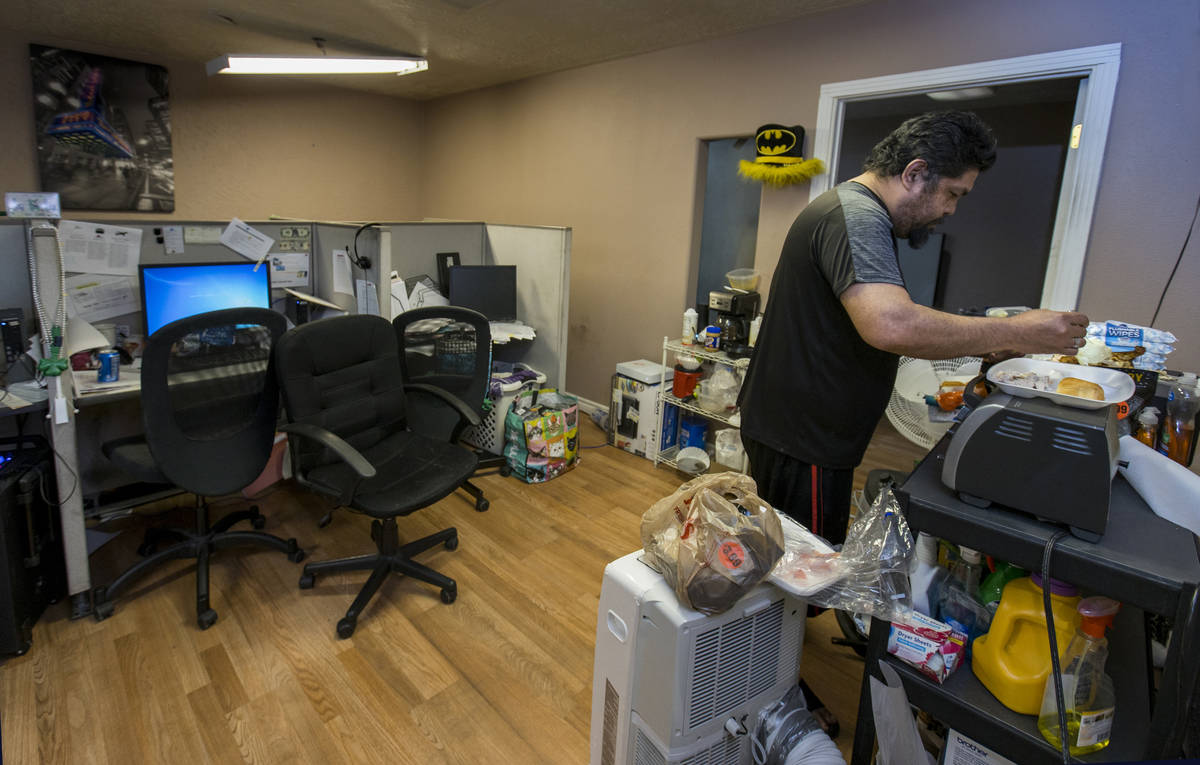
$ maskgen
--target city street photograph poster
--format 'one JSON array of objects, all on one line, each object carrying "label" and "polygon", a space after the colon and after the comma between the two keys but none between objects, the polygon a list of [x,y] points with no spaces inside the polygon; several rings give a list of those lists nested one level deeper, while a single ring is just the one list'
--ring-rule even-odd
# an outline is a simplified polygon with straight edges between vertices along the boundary
[{"label": "city street photograph poster", "polygon": [[30,44],[37,154],[42,191],[59,192],[62,209],[168,212],[174,211],[174,182],[168,92],[168,74],[165,67],[51,47]]}]

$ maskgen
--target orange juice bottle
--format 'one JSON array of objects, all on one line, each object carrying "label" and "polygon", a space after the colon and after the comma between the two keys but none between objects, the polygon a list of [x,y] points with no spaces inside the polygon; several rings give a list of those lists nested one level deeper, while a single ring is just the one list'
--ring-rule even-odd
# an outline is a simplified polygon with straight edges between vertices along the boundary
[{"label": "orange juice bottle", "polygon": [[[1046,620],[1044,615],[1042,581],[1035,575],[1012,580],[1005,588],[988,633],[976,639],[972,647],[972,669],[983,685],[1007,707],[1021,714],[1036,715],[1040,712],[1046,680],[1051,670]],[[1061,659],[1075,633],[1080,621],[1077,605],[1080,599],[1074,587],[1051,579],[1051,601],[1058,647]]]}]

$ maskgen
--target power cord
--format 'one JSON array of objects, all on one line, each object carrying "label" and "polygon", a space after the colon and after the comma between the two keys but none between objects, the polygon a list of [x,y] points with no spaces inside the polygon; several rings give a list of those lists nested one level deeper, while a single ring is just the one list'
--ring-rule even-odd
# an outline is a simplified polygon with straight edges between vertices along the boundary
[{"label": "power cord", "polygon": [[1063,764],[1071,762],[1068,732],[1060,663],[1052,610],[1050,568],[1052,552],[1059,540],[1068,534],[1064,531],[1056,531],[1045,544],[1041,570],[1044,609],[1046,619],[1057,708],[1062,760]]},{"label": "power cord", "polygon": [[1197,219],[1197,215],[1200,215],[1200,197],[1198,197],[1197,204],[1191,223],[1177,259],[1160,296],[1154,313],[1150,322],[1150,327],[1155,324],[1166,295],[1180,264],[1189,242]]}]

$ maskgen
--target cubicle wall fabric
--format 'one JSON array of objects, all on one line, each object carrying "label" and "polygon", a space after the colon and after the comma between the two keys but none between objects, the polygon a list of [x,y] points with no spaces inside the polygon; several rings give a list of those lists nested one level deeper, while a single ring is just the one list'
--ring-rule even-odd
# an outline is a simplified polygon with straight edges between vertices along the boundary
[{"label": "cubicle wall fabric", "polygon": [[523,392],[517,396],[506,417],[504,456],[513,474],[529,483],[548,481],[572,468],[577,463],[579,454],[578,443],[578,400],[551,387]]}]

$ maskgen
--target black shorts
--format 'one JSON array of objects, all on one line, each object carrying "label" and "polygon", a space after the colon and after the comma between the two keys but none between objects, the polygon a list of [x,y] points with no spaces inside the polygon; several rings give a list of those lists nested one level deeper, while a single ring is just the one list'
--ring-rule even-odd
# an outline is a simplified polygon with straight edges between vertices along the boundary
[{"label": "black shorts", "polygon": [[742,434],[742,440],[750,465],[749,475],[755,480],[760,497],[833,545],[844,543],[847,530],[854,469],[829,469],[795,459],[749,438]]}]

